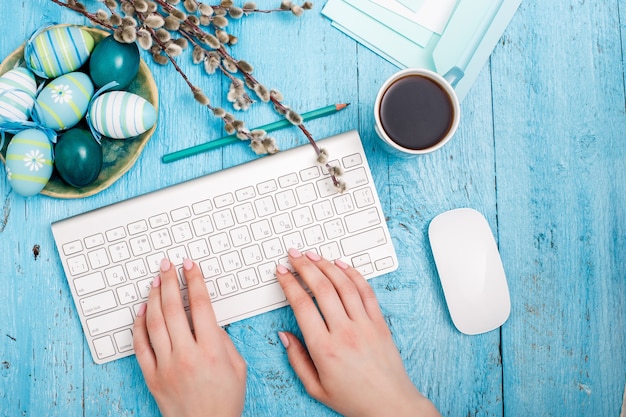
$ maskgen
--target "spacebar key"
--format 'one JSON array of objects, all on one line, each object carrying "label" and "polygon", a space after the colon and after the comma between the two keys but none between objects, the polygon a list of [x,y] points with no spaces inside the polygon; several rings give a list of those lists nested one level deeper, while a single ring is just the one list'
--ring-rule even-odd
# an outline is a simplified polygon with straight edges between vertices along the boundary
[{"label": "spacebar key", "polygon": [[212,301],[213,310],[214,310],[218,324],[223,325],[264,312],[286,305],[286,298],[279,284],[277,282],[221,300]]}]

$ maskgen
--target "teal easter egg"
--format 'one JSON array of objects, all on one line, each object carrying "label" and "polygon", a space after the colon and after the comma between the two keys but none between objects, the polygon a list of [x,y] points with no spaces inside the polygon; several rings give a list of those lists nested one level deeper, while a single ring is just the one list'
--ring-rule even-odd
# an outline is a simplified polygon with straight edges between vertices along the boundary
[{"label": "teal easter egg", "polygon": [[16,134],[11,140],[7,148],[5,160],[5,166],[9,182],[15,192],[23,196],[28,197],[39,193],[45,186],[48,182],[51,176],[53,168],[52,157],[52,147],[47,136],[41,131],[37,129],[27,129]]},{"label": "teal easter egg", "polygon": [[136,76],[139,70],[140,56],[139,49],[135,43],[119,43],[112,35],[105,38],[96,45],[91,55],[89,63],[89,70],[91,78],[97,88],[101,87],[114,80],[119,84],[113,89],[118,90],[124,90],[129,86]]},{"label": "teal easter egg", "polygon": [[54,78],[75,71],[87,62],[95,44],[94,40],[89,32],[81,28],[73,26],[62,26],[50,28],[38,34],[28,42],[25,51],[25,60],[33,72],[45,78]]},{"label": "teal easter egg", "polygon": [[24,67],[20,67],[11,70],[0,77],[0,124],[6,122],[21,122],[29,119],[34,105],[37,87],[35,78],[31,71]]},{"label": "teal easter egg", "polygon": [[102,167],[103,157],[102,149],[89,131],[77,128],[73,128],[64,133],[58,140],[55,149],[55,166],[62,179],[69,184],[75,187],[80,187],[88,185],[95,181],[99,174]]},{"label": "teal easter egg", "polygon": [[40,122],[44,126],[56,130],[66,130],[76,125],[85,115],[94,92],[94,87],[88,75],[80,72],[73,72],[62,76],[55,79],[43,88],[37,97],[35,111]]},{"label": "teal easter egg", "polygon": [[114,91],[105,93],[93,100],[88,116],[94,129],[102,135],[115,139],[124,139],[134,137],[143,133],[155,125],[157,116],[156,110],[153,105],[142,97],[132,93],[120,91]]}]

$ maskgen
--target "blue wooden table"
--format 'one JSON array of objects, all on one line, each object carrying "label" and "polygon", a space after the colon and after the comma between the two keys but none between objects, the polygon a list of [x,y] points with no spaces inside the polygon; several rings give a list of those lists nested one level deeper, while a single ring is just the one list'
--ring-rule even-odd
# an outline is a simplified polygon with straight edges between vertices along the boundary
[{"label": "blue wooden table", "polygon": [[[320,13],[323,0],[300,18],[279,14],[250,16],[228,27],[240,40],[231,53],[255,65],[255,76],[266,85],[284,92],[285,103],[302,112],[338,102],[352,103],[341,113],[306,123],[317,139],[355,128],[361,133],[400,262],[397,272],[371,280],[412,380],[446,416],[620,416],[626,382],[626,141],[625,86],[626,1],[525,0],[462,105],[462,121],[456,137],[436,153],[407,161],[386,155],[375,138],[372,110],[377,89],[397,68],[330,26]],[[89,198],[68,200],[37,196],[26,199],[13,193],[3,171],[0,177],[0,416],[151,416],[159,414],[134,357],[96,366],[89,354],[52,238],[50,222],[255,158],[243,143],[164,165],[159,161],[163,154],[224,135],[222,125],[196,104],[174,69],[149,64],[160,92],[159,126],[136,165],[109,189]],[[487,217],[498,241],[511,293],[512,315],[502,328],[479,336],[464,336],[454,328],[447,310],[425,231],[436,214],[457,207],[474,207]],[[227,330],[250,367],[244,416],[333,416],[331,411],[308,397],[288,364],[276,331],[297,328],[289,307],[231,325]],[[84,19],[45,0],[2,1],[0,57],[8,55],[45,21],[86,24]],[[185,56],[178,62],[215,103],[225,104],[226,79],[201,75]],[[243,116],[251,127],[278,119],[268,105],[256,104]],[[296,128],[275,133],[282,149],[307,142]],[[278,6],[279,0],[263,0],[261,6]],[[100,3],[89,0],[86,5],[94,11]],[[33,246],[39,245],[40,256],[33,256]]]}]

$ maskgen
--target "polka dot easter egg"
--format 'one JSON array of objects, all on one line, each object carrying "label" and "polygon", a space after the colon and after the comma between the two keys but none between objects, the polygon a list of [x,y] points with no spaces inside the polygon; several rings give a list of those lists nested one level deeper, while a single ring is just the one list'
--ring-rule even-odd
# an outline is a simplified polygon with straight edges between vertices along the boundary
[{"label": "polka dot easter egg", "polygon": [[94,47],[95,42],[91,34],[82,28],[71,26],[62,26],[60,27],[53,27],[35,35],[33,39],[28,41],[25,50],[25,60],[34,73],[45,78],[54,78],[75,71],[87,62]]},{"label": "polka dot easter egg", "polygon": [[80,72],[73,72],[62,76],[55,79],[43,88],[37,97],[35,111],[36,117],[43,126],[56,130],[65,130],[74,126],[85,116],[91,99],[94,93],[94,86],[88,75]]},{"label": "polka dot easter egg", "polygon": [[157,114],[153,105],[142,97],[132,93],[121,91],[113,91],[105,93],[93,100],[88,117],[91,124],[96,131],[104,136],[115,139],[125,139],[134,137],[143,133],[156,124]]},{"label": "polka dot easter egg", "polygon": [[11,140],[7,148],[5,166],[9,182],[13,189],[16,193],[26,197],[32,196],[39,193],[45,186],[48,182],[52,174],[53,169],[52,156],[52,147],[47,136],[40,129],[27,129],[16,134]]},{"label": "polka dot easter egg", "polygon": [[0,124],[7,122],[22,122],[29,119],[35,102],[36,91],[37,87],[35,77],[27,68],[20,67],[11,70],[0,77]]}]

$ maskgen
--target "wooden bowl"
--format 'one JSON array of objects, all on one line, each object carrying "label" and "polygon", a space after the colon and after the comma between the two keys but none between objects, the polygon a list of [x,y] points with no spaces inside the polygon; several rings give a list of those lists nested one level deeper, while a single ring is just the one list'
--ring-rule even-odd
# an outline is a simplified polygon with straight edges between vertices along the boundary
[{"label": "wooden bowl", "polygon": [[[71,186],[63,181],[58,175],[55,169],[50,180],[40,194],[58,198],[80,198],[93,195],[109,187],[132,167],[139,157],[143,149],[156,129],[156,122],[153,127],[135,138],[123,140],[102,139],[103,163],[100,174],[92,184],[79,188]],[[139,95],[149,101],[154,107],[158,115],[158,91],[151,73],[146,63],[141,58],[138,74],[126,91]],[[0,63],[0,76],[24,62],[24,43]],[[92,27],[81,27],[89,32],[97,43],[111,33]],[[0,151],[0,159],[4,164],[7,145],[11,136],[7,135],[4,146]]]}]

